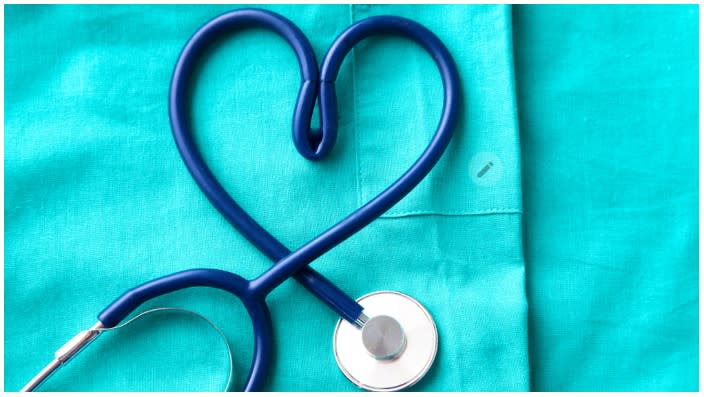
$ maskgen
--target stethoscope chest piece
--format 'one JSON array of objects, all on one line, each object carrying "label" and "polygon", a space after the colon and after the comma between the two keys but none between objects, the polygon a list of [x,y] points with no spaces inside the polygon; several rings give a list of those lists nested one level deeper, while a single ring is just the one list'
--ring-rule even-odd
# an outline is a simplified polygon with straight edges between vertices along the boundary
[{"label": "stethoscope chest piece", "polygon": [[409,296],[393,291],[379,291],[364,296],[356,300],[365,308],[364,312],[368,316],[361,329],[342,319],[338,322],[335,330],[333,344],[335,358],[340,369],[348,379],[361,388],[373,391],[398,391],[414,385],[426,374],[433,364],[438,349],[438,334],[434,321],[426,309],[418,302]]}]

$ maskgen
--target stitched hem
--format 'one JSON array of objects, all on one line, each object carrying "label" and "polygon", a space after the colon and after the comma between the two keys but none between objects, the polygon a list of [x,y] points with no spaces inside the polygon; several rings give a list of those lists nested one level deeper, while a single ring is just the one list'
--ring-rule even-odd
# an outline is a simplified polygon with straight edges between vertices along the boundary
[{"label": "stitched hem", "polygon": [[521,214],[523,213],[522,209],[516,208],[491,208],[489,209],[474,211],[448,212],[427,210],[429,211],[422,210],[420,211],[405,211],[400,213],[388,214],[390,215],[384,214],[379,218],[396,218],[416,216],[430,216],[434,215],[441,216],[479,216],[484,215],[507,214]]}]

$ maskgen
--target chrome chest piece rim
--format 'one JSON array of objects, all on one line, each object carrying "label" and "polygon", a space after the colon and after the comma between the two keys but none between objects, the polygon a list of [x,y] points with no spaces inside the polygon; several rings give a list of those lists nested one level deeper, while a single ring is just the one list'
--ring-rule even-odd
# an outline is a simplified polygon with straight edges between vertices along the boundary
[{"label": "chrome chest piece rim", "polygon": [[438,335],[436,326],[429,312],[416,300],[404,294],[393,291],[380,291],[363,296],[357,300],[365,309],[365,313],[369,318],[364,324],[361,330],[348,322],[340,319],[335,329],[333,340],[333,348],[336,361],[340,369],[349,380],[361,388],[372,391],[396,391],[408,388],[417,383],[430,369],[436,356],[438,345]]}]

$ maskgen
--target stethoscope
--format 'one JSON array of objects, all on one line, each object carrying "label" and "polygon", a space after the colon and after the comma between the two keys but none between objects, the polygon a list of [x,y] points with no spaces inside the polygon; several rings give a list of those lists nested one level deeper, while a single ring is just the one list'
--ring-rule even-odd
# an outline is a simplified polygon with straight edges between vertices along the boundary
[{"label": "stethoscope", "polygon": [[[98,316],[98,323],[74,337],[55,354],[55,359],[21,390],[32,391],[57,369],[80,351],[103,331],[117,326],[138,307],[149,300],[174,291],[192,287],[210,287],[228,291],[242,301],[252,321],[254,334],[254,348],[251,366],[243,391],[261,390],[272,358],[273,335],[271,319],[265,300],[268,294],[292,276],[340,316],[334,335],[335,358],[342,371],[352,382],[365,389],[391,391],[410,387],[425,375],[433,363],[437,351],[438,333],[432,317],[420,303],[406,295],[389,290],[365,295],[356,302],[308,264],[348,238],[388,210],[412,190],[433,168],[450,142],[459,106],[459,77],[453,60],[443,43],[427,28],[411,20],[392,16],[369,17],[350,26],[336,38],[323,59],[319,76],[315,55],[307,38],[291,21],[275,13],[257,9],[241,9],[216,17],[198,30],[182,50],[172,77],[169,99],[169,112],[174,138],[184,162],[195,180],[210,201],[235,228],[276,264],[251,281],[220,269],[191,269],[164,276],[130,289],[105,308]],[[334,84],[343,59],[355,45],[368,36],[382,34],[400,35],[418,43],[431,55],[440,71],[444,88],[444,103],[441,119],[432,140],[416,162],[399,178],[373,199],[336,224],[295,251],[290,251],[247,214],[224,189],[208,167],[195,145],[189,117],[189,84],[198,59],[209,45],[224,34],[249,27],[267,28],[282,36],[295,51],[301,70],[302,81],[293,117],[293,137],[297,151],[309,160],[319,160],[331,151],[337,135],[337,104]],[[310,125],[316,100],[318,98],[321,130],[312,132]]]}]

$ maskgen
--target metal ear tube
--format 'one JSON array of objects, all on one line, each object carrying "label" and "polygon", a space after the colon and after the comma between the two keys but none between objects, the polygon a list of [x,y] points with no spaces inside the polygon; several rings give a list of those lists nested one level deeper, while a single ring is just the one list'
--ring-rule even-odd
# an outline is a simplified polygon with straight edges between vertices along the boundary
[{"label": "metal ear tube", "polygon": [[99,322],[87,330],[80,332],[71,339],[55,352],[54,359],[20,390],[22,392],[29,392],[33,391],[59,369],[62,365],[66,363],[100,335],[103,324]]}]

